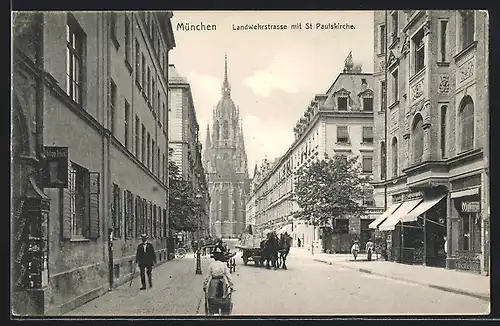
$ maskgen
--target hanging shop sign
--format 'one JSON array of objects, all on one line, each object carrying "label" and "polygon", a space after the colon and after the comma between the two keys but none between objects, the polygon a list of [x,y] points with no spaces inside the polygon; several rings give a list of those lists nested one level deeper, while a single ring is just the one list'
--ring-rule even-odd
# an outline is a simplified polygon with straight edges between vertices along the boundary
[{"label": "hanging shop sign", "polygon": [[417,192],[412,192],[407,194],[406,196],[406,200],[412,200],[416,199],[423,198],[423,193],[419,191]]},{"label": "hanging shop sign", "polygon": [[43,170],[43,188],[68,188],[68,147],[44,147],[45,153],[46,158]]},{"label": "hanging shop sign", "polygon": [[463,201],[461,205],[461,208],[462,212],[467,213],[478,213],[480,210],[480,202],[476,201]]}]

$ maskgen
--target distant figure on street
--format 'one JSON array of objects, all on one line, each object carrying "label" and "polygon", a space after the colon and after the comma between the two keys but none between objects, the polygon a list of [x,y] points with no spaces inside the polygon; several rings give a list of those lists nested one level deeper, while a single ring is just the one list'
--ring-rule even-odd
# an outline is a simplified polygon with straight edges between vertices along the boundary
[{"label": "distant figure on street", "polygon": [[444,252],[447,256],[447,238],[445,235],[443,238],[444,242],[443,247],[444,245]]},{"label": "distant figure on street", "polygon": [[141,234],[142,243],[138,245],[136,255],[136,263],[140,269],[141,282],[142,286],[140,289],[142,290],[146,289],[146,285],[145,272],[146,271],[148,278],[150,289],[152,286],[152,268],[156,263],[156,255],[152,244],[147,241],[148,236],[145,234]]},{"label": "distant figure on street", "polygon": [[356,260],[360,249],[359,246],[359,244],[358,240],[355,240],[354,243],[351,248],[351,254],[354,256],[354,260]]},{"label": "distant figure on street", "polygon": [[371,261],[372,259],[372,254],[375,249],[375,244],[371,241],[373,240],[369,239],[366,244],[366,245],[365,249],[367,253],[367,257],[368,261]]},{"label": "distant figure on street", "polygon": [[297,240],[298,247],[301,247],[301,240],[299,237]]}]

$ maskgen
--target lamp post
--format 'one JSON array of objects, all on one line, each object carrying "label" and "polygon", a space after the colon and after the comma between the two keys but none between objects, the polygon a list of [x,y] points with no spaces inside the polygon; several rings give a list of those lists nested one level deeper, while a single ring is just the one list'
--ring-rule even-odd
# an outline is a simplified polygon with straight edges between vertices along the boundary
[{"label": "lamp post", "polygon": [[[197,231],[197,242],[196,263],[196,267],[195,274],[198,275],[202,275],[201,263],[201,259],[200,240],[200,224],[201,216],[200,212],[198,212]],[[196,196],[197,201],[198,199],[198,203],[199,205],[199,200],[204,197],[202,195],[198,193]]]}]

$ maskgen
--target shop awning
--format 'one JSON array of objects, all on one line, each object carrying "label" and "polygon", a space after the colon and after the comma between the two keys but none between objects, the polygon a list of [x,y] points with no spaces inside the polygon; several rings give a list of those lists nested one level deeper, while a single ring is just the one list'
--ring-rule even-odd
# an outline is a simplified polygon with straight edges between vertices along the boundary
[{"label": "shop awning", "polygon": [[395,229],[395,225],[399,223],[400,222],[402,217],[406,215],[418,205],[418,204],[423,200],[420,199],[416,200],[412,200],[404,202],[403,203],[399,208],[382,223],[378,228],[382,231],[390,231]]},{"label": "shop awning", "polygon": [[397,203],[392,205],[383,213],[372,222],[369,224],[369,228],[371,229],[375,229],[389,216],[399,207],[401,206],[401,203]]},{"label": "shop awning", "polygon": [[417,220],[418,216],[422,215],[423,214],[434,206],[446,196],[447,195],[443,195],[436,198],[425,200],[422,202],[406,215],[401,218],[401,221],[405,223],[408,222],[412,222]]}]

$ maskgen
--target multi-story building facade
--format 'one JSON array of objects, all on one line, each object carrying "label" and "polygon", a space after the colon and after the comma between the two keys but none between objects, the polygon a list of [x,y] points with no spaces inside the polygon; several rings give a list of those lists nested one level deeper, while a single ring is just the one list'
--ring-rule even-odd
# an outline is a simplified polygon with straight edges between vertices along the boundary
[{"label": "multi-story building facade", "polygon": [[207,132],[206,146],[204,152],[204,159],[208,182],[210,198],[211,198],[209,221],[211,235],[227,239],[236,238],[242,233],[245,227],[245,208],[249,185],[247,158],[244,141],[243,130],[239,114],[239,107],[236,106],[231,97],[231,87],[228,80],[227,61],[226,55],[224,79],[222,86],[222,97],[213,111],[213,117],[212,134],[208,125]]},{"label": "multi-story building facade", "polygon": [[[60,12],[37,14],[33,17],[21,16],[27,24],[19,30],[15,52],[19,65],[15,67],[16,84],[14,94],[18,107],[32,112],[18,114],[23,128],[14,128],[14,133],[31,128],[36,137],[38,168],[43,168],[43,176],[14,173],[22,190],[32,186],[28,193],[16,192],[15,201],[22,201],[30,196],[38,197],[44,210],[37,222],[37,231],[26,229],[24,221],[34,216],[26,206],[18,205],[13,217],[16,231],[21,234],[14,242],[18,247],[17,291],[14,295],[14,308],[23,313],[30,313],[31,299],[36,298],[37,313],[55,314],[69,310],[128,280],[132,275],[136,247],[143,232],[149,235],[161,263],[166,256],[164,239],[168,229],[167,194],[167,179],[165,157],[168,147],[168,113],[166,109],[169,50],[175,46],[169,12],[128,12]],[[28,237],[45,240],[39,266],[25,263],[31,254],[23,240]],[[27,297],[23,292],[37,294]],[[21,153],[17,161],[27,155]]]},{"label": "multi-story building facade", "polygon": [[488,66],[488,17],[485,11],[433,11],[409,10],[405,11],[379,11],[375,13],[375,101],[382,111],[375,114],[375,194],[377,206],[388,208],[373,225],[387,235],[390,256],[395,260],[488,273],[489,267],[489,186],[488,173],[489,115]]},{"label": "multi-story building facade", "polygon": [[206,224],[205,228],[208,228],[208,207],[209,202],[206,178],[201,156],[202,148],[199,138],[199,126],[197,119],[196,112],[192,96],[191,88],[189,82],[176,71],[174,64],[169,64],[169,97],[168,106],[169,114],[169,136],[170,158],[179,168],[184,179],[190,182],[192,186],[198,193],[202,197],[200,202],[204,208],[202,211],[202,219]]},{"label": "multi-story building facade", "polygon": [[364,203],[367,207],[367,215],[360,218],[340,218],[335,222],[340,234],[336,242],[327,244],[320,241],[320,229],[300,221],[293,221],[292,213],[300,209],[292,199],[295,183],[297,170],[311,162],[336,155],[345,156],[358,156],[362,164],[364,174],[372,175],[373,145],[373,77],[371,73],[363,73],[359,65],[353,65],[351,54],[346,60],[344,72],[340,73],[326,93],[315,96],[304,114],[294,128],[295,140],[285,154],[273,163],[265,161],[254,177],[252,184],[251,206],[247,206],[247,211],[255,210],[255,223],[259,226],[272,229],[287,228],[292,232],[295,246],[300,241],[302,246],[309,248],[326,249],[339,252],[348,251],[353,237],[360,237],[363,243],[370,235],[368,224],[374,220],[373,215],[379,211],[374,206],[372,188],[367,186]]}]

